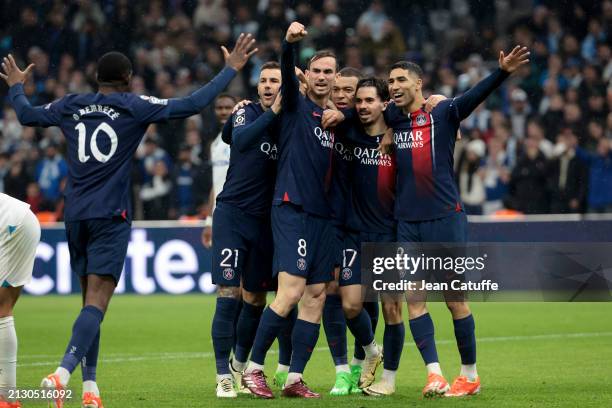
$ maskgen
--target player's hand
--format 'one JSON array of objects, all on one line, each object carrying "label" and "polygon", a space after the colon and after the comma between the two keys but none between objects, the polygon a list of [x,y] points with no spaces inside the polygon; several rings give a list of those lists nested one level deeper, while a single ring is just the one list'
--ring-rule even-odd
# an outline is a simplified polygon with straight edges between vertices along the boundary
[{"label": "player's hand", "polygon": [[456,141],[458,141],[462,139],[462,135],[460,129],[457,130]]},{"label": "player's hand", "polygon": [[205,248],[210,249],[212,245],[212,228],[211,226],[207,226],[203,229],[202,233],[201,238],[202,243]]},{"label": "player's hand", "polygon": [[377,149],[379,151],[384,155],[386,154],[387,155],[392,154],[394,149],[393,132],[392,128],[387,128],[383,137],[381,140]]},{"label": "player's hand", "polygon": [[0,77],[2,77],[7,83],[9,87],[19,83],[23,84],[26,80],[29,74],[34,67],[34,64],[31,64],[23,71],[20,70],[11,54],[9,54],[8,57],[3,58],[2,66],[4,73],[0,73]]},{"label": "player's hand", "polygon": [[437,95],[431,95],[425,102],[425,111],[429,113],[442,101],[448,98],[445,97],[447,96],[435,94]]},{"label": "player's hand", "polygon": [[271,107],[271,110],[276,114],[278,114],[280,112],[282,104],[282,96],[281,92],[279,92],[276,97]]},{"label": "player's hand", "polygon": [[308,89],[308,84],[304,73],[300,68],[296,67],[295,68],[295,72],[299,82],[299,89],[301,94],[305,95]]},{"label": "player's hand", "polygon": [[251,104],[252,102],[249,100],[244,99],[244,100],[239,101],[234,107],[232,111],[232,114],[237,113],[235,112],[242,108],[243,108],[247,105]]},{"label": "player's hand", "polygon": [[530,53],[526,47],[522,47],[517,45],[511,52],[511,53],[506,56],[503,51],[500,51],[499,58],[499,65],[501,69],[507,72],[512,73],[522,66],[529,62],[529,58]]},{"label": "player's hand", "polygon": [[321,122],[323,129],[327,129],[336,126],[346,119],[343,113],[337,110],[327,109],[323,112]]},{"label": "player's hand", "polygon": [[326,105],[327,109],[338,110],[338,109],[331,99],[328,99],[327,103]]},{"label": "player's hand", "polygon": [[227,67],[228,66],[238,71],[243,68],[250,57],[258,51],[258,48],[253,48],[256,42],[252,35],[241,33],[231,54],[224,45],[221,47]]},{"label": "player's hand", "polygon": [[290,43],[298,42],[304,38],[308,34],[306,30],[304,25],[298,22],[293,22],[289,27],[286,33],[285,40]]}]

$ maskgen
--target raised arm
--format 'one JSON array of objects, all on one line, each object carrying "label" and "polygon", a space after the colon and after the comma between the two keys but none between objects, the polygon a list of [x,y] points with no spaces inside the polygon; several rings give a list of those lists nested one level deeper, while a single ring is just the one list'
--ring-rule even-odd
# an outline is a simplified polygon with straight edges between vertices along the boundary
[{"label": "raised arm", "polygon": [[46,127],[59,125],[61,117],[57,108],[57,103],[49,104],[42,106],[32,107],[25,95],[23,85],[29,74],[34,66],[34,64],[30,64],[24,71],[20,70],[11,54],[4,58],[2,64],[3,72],[0,73],[0,77],[5,80],[9,87],[9,101],[16,112],[18,120],[22,125],[31,126],[39,126]]},{"label": "raised arm", "polygon": [[510,75],[521,66],[529,62],[529,53],[526,47],[516,46],[511,53],[506,56],[503,51],[500,51],[499,60],[499,68],[461,96],[453,99],[451,106],[455,106],[458,120],[461,121],[469,116],[476,108],[481,103]]},{"label": "raised arm", "polygon": [[295,43],[299,41],[308,34],[303,25],[297,22],[293,22],[288,28],[282,48],[281,61],[282,86],[281,87],[283,96],[282,107],[285,111],[294,111],[297,106],[300,93],[299,90],[299,82],[295,70],[295,62],[296,58]]}]

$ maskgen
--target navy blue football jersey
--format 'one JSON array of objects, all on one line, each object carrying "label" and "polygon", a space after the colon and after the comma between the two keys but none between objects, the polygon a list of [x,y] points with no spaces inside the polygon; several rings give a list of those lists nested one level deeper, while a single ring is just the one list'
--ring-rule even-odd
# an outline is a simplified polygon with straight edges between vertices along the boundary
[{"label": "navy blue football jersey", "polygon": [[70,221],[121,216],[130,221],[132,217],[130,199],[130,179],[133,156],[149,124],[175,118],[184,118],[198,113],[224,89],[235,76],[236,70],[226,67],[210,83],[184,98],[163,99],[126,93],[68,95],[44,106],[32,107],[25,96],[21,84],[13,85],[9,91],[9,98],[21,123],[28,126],[60,126],[67,142],[66,160],[68,165],[68,176],[65,191],[65,220]]},{"label": "navy blue football jersey", "polygon": [[276,115],[271,110],[265,111],[259,103],[247,105],[232,115],[225,124],[223,131],[223,139],[231,145],[229,167],[223,189],[216,200],[238,207],[248,214],[260,217],[269,216],[276,175],[276,169],[278,154],[276,143]]},{"label": "navy blue football jersey", "polygon": [[397,165],[397,198],[395,204],[395,215],[398,220],[407,221],[423,221],[442,218],[464,210],[460,198],[454,175],[454,150],[457,132],[461,121],[471,114],[474,109],[497,87],[508,77],[509,73],[498,69],[461,96],[440,102],[429,114],[422,108],[406,114],[393,103],[389,104],[385,112],[385,119],[388,125],[393,128]]},{"label": "navy blue football jersey", "polygon": [[334,132],[328,129],[324,130],[321,124],[323,109],[307,97],[300,94],[298,81],[294,71],[295,63],[295,44],[284,42],[281,60],[282,84],[282,106],[278,144],[279,150],[279,158],[273,204],[279,205],[287,201],[301,207],[303,211],[325,218],[332,218],[329,196],[332,181],[334,145]]}]

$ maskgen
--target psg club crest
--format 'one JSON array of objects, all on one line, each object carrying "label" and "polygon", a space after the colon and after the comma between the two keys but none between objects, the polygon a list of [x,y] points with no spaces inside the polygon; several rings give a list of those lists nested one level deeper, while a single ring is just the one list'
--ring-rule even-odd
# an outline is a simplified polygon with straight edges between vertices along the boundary
[{"label": "psg club crest", "polygon": [[352,270],[349,268],[345,268],[342,270],[341,277],[344,281],[349,280],[352,276]]},{"label": "psg club crest", "polygon": [[416,121],[417,125],[421,126],[425,125],[425,124],[427,121],[425,114],[419,114],[416,119]]},{"label": "psg club crest", "polygon": [[223,271],[223,275],[224,279],[228,280],[232,280],[234,277],[234,270],[231,268],[225,268]]},{"label": "psg club crest", "polygon": [[306,270],[306,260],[303,258],[299,258],[297,262],[297,267],[302,271]]}]

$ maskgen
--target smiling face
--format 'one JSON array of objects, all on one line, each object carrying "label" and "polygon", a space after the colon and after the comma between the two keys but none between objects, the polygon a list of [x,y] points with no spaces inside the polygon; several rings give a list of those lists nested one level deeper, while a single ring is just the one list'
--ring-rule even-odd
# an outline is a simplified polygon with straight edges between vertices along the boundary
[{"label": "smiling face", "polygon": [[397,106],[401,108],[410,106],[415,100],[417,96],[421,91],[422,87],[422,80],[415,74],[406,69],[396,68],[390,71],[388,83],[390,96],[395,102]]},{"label": "smiling face", "polygon": [[377,93],[375,86],[366,86],[359,88],[355,96],[355,107],[358,113],[361,123],[366,126],[370,125],[381,119],[385,106],[385,102],[381,100],[380,96]]},{"label": "smiling face", "polygon": [[354,106],[354,100],[355,96],[356,88],[359,78],[355,77],[336,76],[335,84],[332,89],[331,99],[338,109],[343,109],[350,108]]},{"label": "smiling face", "polygon": [[271,107],[281,87],[281,73],[280,69],[265,69],[261,71],[257,88],[258,94],[262,105],[266,108]]},{"label": "smiling face", "polygon": [[329,95],[335,82],[336,70],[336,59],[333,57],[328,57],[326,56],[312,61],[308,70],[306,70],[306,76],[308,84],[308,94],[316,98],[321,98]]}]

